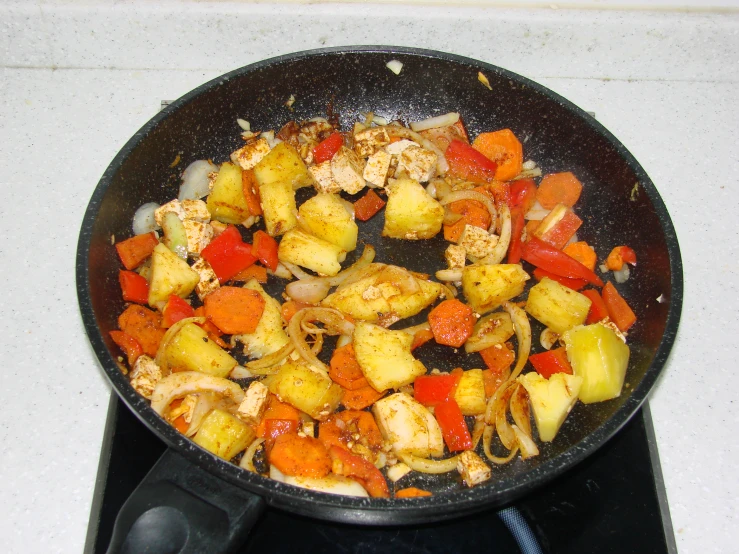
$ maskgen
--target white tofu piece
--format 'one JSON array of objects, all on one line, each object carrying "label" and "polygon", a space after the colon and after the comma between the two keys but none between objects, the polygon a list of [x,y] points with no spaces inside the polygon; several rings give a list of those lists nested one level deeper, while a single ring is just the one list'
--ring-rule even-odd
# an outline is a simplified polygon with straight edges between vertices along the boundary
[{"label": "white tofu piece", "polygon": [[161,227],[163,220],[165,214],[169,212],[175,213],[181,220],[185,220],[185,212],[179,200],[175,199],[156,209],[154,213],[155,220],[158,226]]},{"label": "white tofu piece", "polygon": [[332,173],[331,160],[327,160],[318,164],[309,166],[308,168],[315,181],[315,187],[318,192],[329,193],[336,193],[340,192],[341,188],[338,183],[334,180]]},{"label": "white tofu piece", "polygon": [[413,470],[407,465],[404,463],[400,462],[390,467],[387,470],[387,476],[392,482],[396,482]]},{"label": "white tofu piece", "polygon": [[230,157],[232,162],[239,165],[242,169],[247,170],[251,169],[256,166],[263,157],[270,151],[270,147],[266,138],[261,138],[253,142],[247,144],[241,148],[233,152]]},{"label": "white tofu piece", "polygon": [[214,271],[208,262],[204,258],[200,258],[190,267],[199,274],[200,279],[195,288],[197,294],[201,301],[211,292],[219,288],[220,284]]},{"label": "white tofu piece", "polygon": [[445,258],[449,269],[464,269],[466,262],[466,249],[462,246],[450,244],[445,251]]},{"label": "white tofu piece", "polygon": [[367,157],[373,154],[381,148],[390,143],[390,137],[384,127],[374,127],[362,130],[354,135],[354,149],[357,154],[362,157]]},{"label": "white tofu piece", "polygon": [[465,228],[460,238],[459,245],[465,249],[466,253],[476,258],[483,258],[492,252],[499,240],[497,236],[489,234],[487,231],[476,226],[469,225],[465,225]]},{"label": "white tofu piece", "polygon": [[346,146],[342,146],[330,161],[333,180],[338,184],[340,188],[349,194],[355,194],[361,191],[365,186],[365,181],[363,176],[364,166],[364,160]]},{"label": "white tofu piece", "polygon": [[375,188],[380,188],[384,187],[392,158],[392,156],[383,150],[376,150],[368,159],[363,172],[363,177],[368,184]]},{"label": "white tofu piece", "polygon": [[303,421],[301,428],[299,432],[308,437],[315,438],[315,425],[313,421]]},{"label": "white tofu piece", "polygon": [[409,177],[420,182],[426,182],[433,178],[436,174],[437,154],[430,150],[416,146],[410,146],[402,151],[398,158],[398,169],[407,173]]},{"label": "white tofu piece", "polygon": [[213,228],[208,223],[204,223],[194,220],[186,219],[183,222],[187,238],[187,249],[188,253],[195,256],[199,256],[202,249],[206,247],[212,239],[214,234]]},{"label": "white tofu piece", "polygon": [[139,356],[134,364],[130,377],[130,383],[135,390],[144,397],[150,400],[155,387],[162,377],[162,373],[160,368],[152,358],[145,354]]},{"label": "white tofu piece", "polygon": [[492,474],[491,469],[474,451],[469,450],[461,453],[458,458],[457,463],[457,469],[468,487],[474,486],[489,480]]},{"label": "white tofu piece", "polygon": [[221,234],[223,232],[228,228],[228,225],[224,223],[214,220],[210,222],[210,224],[213,229],[215,235]]},{"label": "white tofu piece", "polygon": [[398,156],[406,149],[410,147],[419,147],[419,145],[415,142],[407,139],[403,139],[389,144],[385,147],[385,151],[394,156]]},{"label": "white tofu piece", "polygon": [[244,399],[239,406],[236,414],[241,420],[250,425],[257,425],[259,422],[266,408],[269,389],[259,381],[253,381],[246,392]]},{"label": "white tofu piece", "polygon": [[181,202],[181,206],[184,212],[184,220],[191,220],[203,223],[209,222],[211,217],[205,201],[198,199],[186,199]]}]

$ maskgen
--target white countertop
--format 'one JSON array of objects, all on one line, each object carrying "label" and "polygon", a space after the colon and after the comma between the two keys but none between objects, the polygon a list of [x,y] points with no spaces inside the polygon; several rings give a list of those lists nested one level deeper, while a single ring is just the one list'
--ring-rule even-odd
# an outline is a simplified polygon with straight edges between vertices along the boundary
[{"label": "white countertop", "polygon": [[590,111],[625,144],[649,173],[670,211],[680,242],[685,270],[685,294],[681,326],[673,352],[650,401],[677,545],[681,552],[731,552],[739,536],[739,480],[737,476],[739,408],[732,379],[737,360],[738,266],[739,118],[739,13],[723,6],[724,12],[583,10],[383,5],[226,3],[41,1],[20,3],[5,0],[0,6],[0,179],[6,200],[0,209],[4,294],[0,302],[0,481],[2,551],[11,552],[81,552],[84,542],[110,390],[84,333],[77,304],[74,267],[78,231],[87,202],[105,168],[128,138],[158,110],[160,99],[174,99],[224,72],[273,55],[326,46],[361,44],[392,44],[431,48],[477,58],[534,79]]}]

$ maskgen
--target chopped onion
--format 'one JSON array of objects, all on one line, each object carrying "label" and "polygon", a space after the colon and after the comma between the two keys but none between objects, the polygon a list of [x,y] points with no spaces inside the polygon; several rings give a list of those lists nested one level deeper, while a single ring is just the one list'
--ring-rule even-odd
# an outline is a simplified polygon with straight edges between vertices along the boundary
[{"label": "chopped onion", "polygon": [[452,282],[461,281],[463,273],[463,269],[447,269],[445,270],[440,270],[436,272],[435,277],[440,281]]},{"label": "chopped onion", "polygon": [[460,115],[458,112],[452,112],[442,115],[433,117],[417,122],[410,123],[410,127],[413,131],[420,132],[429,129],[454,125],[459,121]]},{"label": "chopped onion", "polygon": [[522,170],[527,171],[533,170],[537,167],[537,163],[532,160],[528,160],[522,163]]},{"label": "chopped onion", "polygon": [[285,289],[286,294],[292,299],[299,302],[304,302],[310,304],[317,304],[326,297],[330,289],[330,284],[323,279],[317,278],[309,278],[307,279],[299,279],[288,284]]},{"label": "chopped onion", "polygon": [[512,425],[512,429],[514,433],[521,452],[522,459],[526,459],[535,456],[539,454],[539,450],[535,443],[529,435],[525,433],[515,425]]},{"label": "chopped onion", "polygon": [[251,131],[250,122],[246,120],[239,118],[237,118],[237,124],[245,131]]},{"label": "chopped onion", "polygon": [[313,321],[318,321],[326,325],[327,330],[332,334],[347,335],[353,335],[354,328],[354,324],[344,318],[343,314],[337,310],[330,308],[308,307],[297,311],[290,320],[288,327],[288,333],[298,355],[310,364],[318,368],[322,371],[327,371],[325,364],[318,359],[316,355],[308,346],[305,340],[305,332],[303,328],[303,322],[309,323]]},{"label": "chopped onion", "polygon": [[511,229],[512,225],[510,211],[507,205],[502,205],[500,209],[501,229],[499,239],[490,254],[477,262],[483,264],[500,264],[507,252],[510,244],[512,231]]},{"label": "chopped onion", "polygon": [[249,378],[254,377],[255,374],[248,369],[242,366],[236,365],[229,374],[229,378],[234,379],[245,379]]},{"label": "chopped onion", "polygon": [[186,436],[191,437],[198,431],[204,418],[223,401],[214,393],[199,393],[195,395],[197,398],[195,405],[190,416],[190,420],[188,428],[185,433]]},{"label": "chopped onion", "polygon": [[293,275],[280,261],[275,270],[267,269],[267,273],[283,279],[292,279]]},{"label": "chopped onion", "polygon": [[348,335],[340,335],[337,341],[336,348],[340,348],[349,344],[352,342],[352,337]]},{"label": "chopped onion", "polygon": [[260,375],[276,374],[277,370],[273,367],[279,364],[294,351],[294,346],[292,342],[288,342],[278,350],[259,359],[251,361],[246,363],[246,369],[255,374]]},{"label": "chopped onion", "polygon": [[188,199],[196,200],[204,197],[209,194],[209,175],[214,172],[219,172],[218,166],[207,160],[198,160],[191,163],[184,171],[182,175],[182,183],[179,190],[178,199],[181,201]]},{"label": "chopped onion", "polygon": [[392,60],[388,62],[387,61],[386,67],[394,73],[395,75],[399,75],[402,69],[403,65],[403,63],[398,60]]},{"label": "chopped onion", "polygon": [[510,411],[514,421],[520,430],[530,436],[532,432],[531,429],[529,399],[526,389],[520,383],[516,382],[513,393],[510,400]]},{"label": "chopped onion", "polygon": [[548,328],[545,328],[540,335],[540,343],[546,350],[550,350],[557,342],[559,339],[559,334]]},{"label": "chopped onion", "polygon": [[137,209],[134,215],[132,227],[135,235],[139,235],[148,233],[156,230],[160,227],[156,222],[154,213],[160,206],[159,204],[152,202],[144,204]]},{"label": "chopped onion", "polygon": [[518,359],[516,365],[509,378],[511,382],[516,379],[525,365],[530,353],[532,336],[530,324],[528,317],[525,311],[512,302],[505,302],[502,306],[510,315],[513,323],[517,338]]},{"label": "chopped onion", "polygon": [[486,426],[484,419],[480,418],[481,419],[476,419],[473,428],[471,435],[472,443],[472,450],[476,449],[478,444],[482,437]]},{"label": "chopped onion", "polygon": [[425,148],[432,151],[437,154],[437,170],[440,175],[447,173],[449,169],[449,166],[443,152],[434,144],[430,141],[411,129],[398,125],[392,125],[392,124],[385,127],[390,137],[396,137],[409,139],[416,142]]},{"label": "chopped onion", "polygon": [[412,469],[422,473],[435,474],[447,473],[456,470],[457,461],[459,456],[455,456],[441,460],[437,460],[419,457],[409,453],[397,453],[398,458]]},{"label": "chopped onion", "polygon": [[624,283],[629,279],[630,275],[630,270],[628,264],[624,263],[621,269],[613,271],[613,276],[616,282],[620,284]]},{"label": "chopped onion", "polygon": [[511,461],[518,452],[518,446],[515,446],[506,457],[498,457],[493,455],[491,451],[491,445],[494,429],[493,425],[486,425],[483,434],[483,449],[486,456],[490,461],[496,464],[501,465],[505,464]]},{"label": "chopped onion", "polygon": [[227,379],[195,371],[187,371],[174,373],[162,378],[157,384],[152,394],[151,401],[151,408],[160,415],[164,414],[173,400],[191,394],[208,391],[216,393],[223,397],[231,400],[236,404],[240,404],[244,398],[244,392],[238,384]]},{"label": "chopped onion", "polygon": [[418,332],[424,330],[430,330],[430,325],[428,321],[409,327],[398,330],[402,331],[412,336]]},{"label": "chopped onion", "polygon": [[253,441],[246,450],[240,462],[239,466],[242,468],[255,473],[257,472],[253,464],[253,459],[257,450],[265,441],[261,438],[258,438]]},{"label": "chopped onion", "polygon": [[509,403],[512,396],[515,391],[515,382],[509,381],[502,392],[498,395],[496,393],[497,399],[494,406],[495,418],[495,424],[496,430],[503,445],[509,450],[515,447],[516,443],[516,437],[507,419],[507,414],[509,407]]},{"label": "chopped onion", "polygon": [[540,221],[544,219],[548,215],[550,211],[542,206],[537,199],[534,204],[530,209],[523,217],[527,220],[531,220]]}]

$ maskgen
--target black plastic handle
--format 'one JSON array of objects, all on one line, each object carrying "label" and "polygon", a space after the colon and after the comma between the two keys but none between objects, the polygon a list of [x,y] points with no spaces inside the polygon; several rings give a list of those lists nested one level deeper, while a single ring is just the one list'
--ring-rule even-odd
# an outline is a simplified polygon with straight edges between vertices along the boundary
[{"label": "black plastic handle", "polygon": [[226,482],[194,465],[171,449],[167,449],[122,507],[117,517],[108,551],[109,554],[137,554],[144,552],[153,554],[220,553],[230,552],[244,543],[252,527],[264,511],[266,503],[262,497],[255,495]]}]

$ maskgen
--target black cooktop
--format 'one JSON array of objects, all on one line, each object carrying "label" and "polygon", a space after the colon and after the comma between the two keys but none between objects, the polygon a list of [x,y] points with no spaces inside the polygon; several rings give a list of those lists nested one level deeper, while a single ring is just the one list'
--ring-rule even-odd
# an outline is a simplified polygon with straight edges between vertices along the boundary
[{"label": "black cooktop", "polygon": [[[647,404],[612,440],[592,456],[553,482],[515,503],[537,537],[543,552],[548,554],[677,553]],[[507,553],[521,552],[494,509],[455,520],[413,527],[357,527],[311,519],[268,508],[264,517],[255,526],[241,552],[292,553],[296,552],[365,554],[387,552],[426,553],[468,551]],[[114,394],[111,399],[85,550],[90,553],[105,552],[110,539],[116,514],[126,499],[165,449],[165,445],[142,424]]]}]

